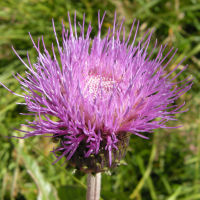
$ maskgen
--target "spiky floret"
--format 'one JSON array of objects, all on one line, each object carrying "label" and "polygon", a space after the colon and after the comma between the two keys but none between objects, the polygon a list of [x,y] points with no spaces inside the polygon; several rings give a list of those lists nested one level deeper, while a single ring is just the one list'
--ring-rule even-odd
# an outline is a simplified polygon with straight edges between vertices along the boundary
[{"label": "spiky floret", "polygon": [[[101,29],[105,13],[100,20],[100,11],[98,14],[98,26],[99,30],[97,35],[92,41],[92,46],[90,49],[90,44],[91,40],[90,35],[92,28],[90,22],[85,37],[84,32],[85,14],[83,18],[83,24],[79,25],[81,29],[79,37],[76,28],[76,12],[74,18],[74,32],[73,32],[69,14],[69,32],[65,30],[64,25],[62,33],[63,45],[61,47],[58,41],[54,25],[54,31],[58,47],[61,66],[58,62],[52,44],[53,58],[49,55],[42,37],[44,51],[43,55],[39,49],[39,40],[37,46],[30,35],[35,48],[38,52],[38,62],[32,65],[28,55],[29,66],[21,59],[14,49],[13,50],[28,69],[30,73],[26,73],[26,79],[17,74],[18,76],[13,75],[20,83],[26,92],[23,96],[14,93],[4,86],[7,89],[14,94],[24,98],[27,103],[23,103],[31,113],[27,115],[36,115],[36,120],[32,122],[28,121],[29,125],[22,125],[34,129],[33,131],[21,131],[26,133],[23,138],[50,133],[54,139],[61,138],[60,147],[53,150],[53,153],[61,152],[60,156],[56,155],[57,159],[54,163],[65,156],[68,161],[75,153],[80,146],[84,146],[83,157],[88,157],[92,155],[97,155],[101,150],[106,151],[109,158],[109,167],[112,163],[112,153],[118,149],[118,141],[122,133],[130,132],[136,135],[148,139],[140,132],[152,132],[153,129],[160,128],[171,128],[164,125],[167,121],[174,119],[176,113],[186,112],[184,111],[178,111],[184,104],[178,107],[177,105],[169,106],[179,97],[191,88],[192,81],[189,77],[179,82],[185,82],[181,87],[177,87],[177,83],[171,82],[188,66],[186,65],[172,80],[168,77],[178,68],[182,61],[167,75],[164,70],[175,54],[177,49],[164,65],[163,64],[171,52],[173,48],[162,58],[163,52],[167,45],[161,47],[155,59],[149,60],[156,46],[156,42],[154,48],[148,56],[147,50],[153,30],[149,35],[145,41],[143,41],[147,34],[134,46],[139,25],[138,21],[134,39],[130,45],[129,42],[135,22],[133,24],[127,40],[125,40],[125,30],[123,26],[124,19],[118,29],[116,29],[116,12],[115,15],[113,29],[108,29],[107,37],[101,38]],[[60,119],[53,122],[49,116],[55,116]],[[123,39],[120,41],[120,35],[123,31]],[[40,117],[44,115],[45,120]],[[155,118],[160,118],[159,122]]]}]

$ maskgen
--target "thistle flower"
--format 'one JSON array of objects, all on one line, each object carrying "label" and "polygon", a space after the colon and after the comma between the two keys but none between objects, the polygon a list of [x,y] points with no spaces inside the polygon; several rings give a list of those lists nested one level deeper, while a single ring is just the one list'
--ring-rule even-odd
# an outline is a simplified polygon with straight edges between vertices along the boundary
[{"label": "thistle flower", "polygon": [[[151,55],[156,47],[156,43],[150,54],[146,52],[153,32],[152,31],[144,42],[144,39],[148,32],[144,36],[137,45],[134,45],[139,25],[138,21],[133,41],[129,43],[133,28],[136,20],[134,22],[127,40],[125,40],[125,29],[122,30],[124,19],[118,29],[116,23],[116,12],[115,15],[113,29],[108,29],[107,37],[101,38],[101,30],[105,13],[100,20],[100,11],[98,14],[98,34],[92,41],[92,47],[90,48],[91,39],[90,34],[92,30],[91,23],[89,25],[85,36],[84,31],[85,14],[83,18],[83,24],[79,25],[81,29],[80,36],[78,36],[76,26],[76,12],[74,18],[74,32],[73,32],[69,14],[69,32],[65,30],[64,24],[62,34],[63,44],[61,48],[57,38],[55,28],[53,23],[54,30],[59,52],[60,66],[52,45],[53,58],[49,55],[42,37],[44,55],[39,51],[39,41],[37,46],[30,35],[35,48],[38,52],[38,62],[32,65],[28,55],[29,66],[22,60],[14,49],[15,53],[28,69],[30,73],[26,73],[26,79],[17,74],[18,76],[13,75],[20,83],[26,94],[20,95],[14,93],[4,86],[8,90],[14,94],[24,98],[30,115],[36,115],[36,121],[28,121],[28,125],[23,125],[33,129],[33,131],[21,131],[26,133],[23,138],[50,133],[54,142],[60,141],[60,146],[52,151],[57,158],[54,163],[64,157],[70,164],[87,173],[92,172],[101,172],[117,166],[122,158],[124,157],[129,144],[129,138],[131,134],[147,139],[141,132],[153,132],[152,130],[158,128],[173,128],[171,127],[166,127],[165,123],[170,120],[174,120],[175,114],[187,111],[177,111],[183,106],[171,105],[180,96],[191,88],[192,82],[189,78],[176,83],[172,82],[187,66],[187,65],[174,77],[170,79],[169,76],[178,68],[182,61],[168,74],[164,70],[175,54],[177,49],[167,61],[165,61],[173,49],[173,48],[162,58],[163,52],[167,45],[161,46],[155,59],[150,60]],[[56,116],[59,120],[53,122],[50,116]],[[177,84],[183,82],[182,87],[177,87]],[[120,40],[121,31],[123,36],[123,40]]]}]

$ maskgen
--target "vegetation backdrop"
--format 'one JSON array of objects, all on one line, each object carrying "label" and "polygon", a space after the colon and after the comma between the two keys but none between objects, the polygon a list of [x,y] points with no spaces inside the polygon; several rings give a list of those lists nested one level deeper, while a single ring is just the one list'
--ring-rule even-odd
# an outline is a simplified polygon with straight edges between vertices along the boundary
[{"label": "vegetation backdrop", "polygon": [[[149,52],[153,47],[157,38],[158,44],[154,55],[158,52],[159,46],[168,43],[167,51],[173,46],[179,49],[172,61],[167,67],[168,71],[172,70],[186,55],[187,57],[183,63],[171,76],[175,76],[182,69],[183,65],[189,64],[187,68],[175,81],[181,80],[191,75],[196,77],[192,89],[178,99],[176,104],[180,105],[185,101],[186,103],[182,110],[189,108],[188,113],[177,114],[178,122],[168,122],[168,126],[184,125],[178,129],[158,129],[153,133],[145,133],[151,139],[147,140],[131,135],[130,146],[133,150],[127,153],[125,160],[129,165],[120,167],[109,176],[103,173],[101,197],[105,200],[123,200],[127,199],[148,200],[191,200],[200,199],[200,89],[200,0],[194,0],[67,0],[0,0],[0,81],[13,91],[21,95],[22,91],[18,82],[11,74],[18,73],[25,77],[25,67],[16,56],[11,47],[12,45],[21,57],[27,62],[26,54],[28,50],[32,64],[37,61],[37,54],[29,37],[29,31],[36,43],[39,37],[44,36],[46,47],[51,53],[51,44],[56,44],[52,26],[52,17],[54,20],[59,40],[61,41],[62,19],[67,28],[69,25],[67,15],[68,10],[72,19],[75,11],[77,12],[77,21],[81,21],[85,12],[86,16],[86,26],[91,20],[93,28],[91,38],[97,34],[98,26],[97,11],[101,10],[101,17],[106,9],[107,13],[102,28],[104,36],[108,27],[112,27],[115,10],[117,14],[117,20],[118,24],[125,15],[125,27],[127,36],[135,17],[140,21],[140,27],[137,38],[137,42],[149,28],[155,28],[149,47]],[[24,135],[12,128],[23,128],[19,125],[25,123],[25,119],[32,118],[18,114],[27,111],[26,107],[17,104],[14,102],[25,102],[22,98],[13,95],[1,86],[0,91],[0,199],[9,200],[55,200],[80,200],[85,199],[85,192],[86,176],[79,172],[72,174],[73,169],[61,167],[62,161],[54,165],[50,165],[56,159],[50,152],[55,145],[49,138],[35,137],[22,140],[13,138],[9,139],[3,136]]]}]

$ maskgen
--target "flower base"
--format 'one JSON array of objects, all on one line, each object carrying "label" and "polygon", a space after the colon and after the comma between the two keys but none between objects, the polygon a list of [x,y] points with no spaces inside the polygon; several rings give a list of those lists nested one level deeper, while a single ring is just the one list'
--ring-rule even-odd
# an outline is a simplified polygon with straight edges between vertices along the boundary
[{"label": "flower base", "polygon": [[102,141],[100,145],[100,149],[98,153],[99,154],[92,154],[88,157],[84,157],[84,151],[88,150],[87,149],[85,141],[81,143],[71,158],[69,159],[68,164],[74,167],[78,170],[82,171],[86,173],[94,173],[105,172],[116,167],[121,164],[121,160],[124,158],[126,153],[128,149],[129,143],[130,134],[125,132],[123,132],[117,135],[119,136],[117,137],[118,141],[116,145],[118,149],[113,148],[112,151],[112,163],[110,166],[109,157],[109,151],[105,150],[106,142]]}]

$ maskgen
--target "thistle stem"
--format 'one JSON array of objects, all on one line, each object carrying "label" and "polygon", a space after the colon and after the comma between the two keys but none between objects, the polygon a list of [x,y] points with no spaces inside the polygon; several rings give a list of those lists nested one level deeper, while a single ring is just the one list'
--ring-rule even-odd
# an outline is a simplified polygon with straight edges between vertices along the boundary
[{"label": "thistle stem", "polygon": [[92,174],[88,174],[87,177],[87,198],[85,199],[90,200],[99,200],[100,198],[101,178],[101,173],[97,173],[94,177]]}]

